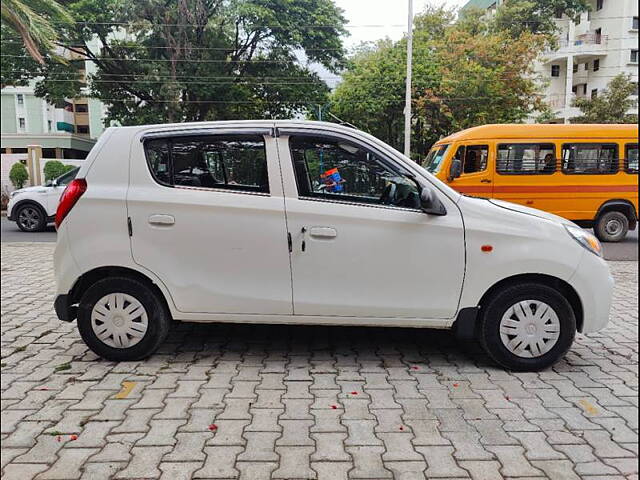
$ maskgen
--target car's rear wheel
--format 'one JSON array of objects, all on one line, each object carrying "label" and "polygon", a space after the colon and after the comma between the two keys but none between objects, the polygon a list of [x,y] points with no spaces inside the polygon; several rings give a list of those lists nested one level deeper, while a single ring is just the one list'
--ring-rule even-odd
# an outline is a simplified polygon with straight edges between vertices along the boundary
[{"label": "car's rear wheel", "polygon": [[20,206],[17,211],[15,217],[17,226],[24,232],[36,232],[44,230],[46,226],[46,216],[42,209],[36,205],[30,203],[25,205]]},{"label": "car's rear wheel", "polygon": [[151,355],[159,346],[166,337],[171,322],[170,315],[162,301],[154,291],[142,282],[126,277],[113,277],[98,281],[87,290],[80,301],[78,312],[78,328],[84,341],[94,353],[108,360],[121,361],[139,360]]},{"label": "car's rear wheel", "polygon": [[551,366],[564,356],[574,341],[576,330],[576,318],[572,307],[564,296],[556,290],[546,285],[533,283],[523,283],[504,288],[490,297],[481,310],[480,341],[491,358],[504,367],[518,371],[538,371]]},{"label": "car's rear wheel", "polygon": [[599,240],[603,242],[619,242],[625,238],[629,229],[629,220],[624,213],[617,211],[609,211],[601,215],[597,220],[594,229],[594,231]]}]

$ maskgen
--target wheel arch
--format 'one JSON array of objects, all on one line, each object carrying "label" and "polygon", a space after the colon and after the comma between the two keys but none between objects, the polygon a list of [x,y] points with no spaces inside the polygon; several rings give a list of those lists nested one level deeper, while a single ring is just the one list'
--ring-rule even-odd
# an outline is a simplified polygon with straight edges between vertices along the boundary
[{"label": "wheel arch", "polygon": [[112,266],[101,266],[88,271],[81,275],[74,284],[69,293],[68,305],[72,305],[78,303],[87,290],[98,281],[112,277],[125,277],[137,280],[149,287],[158,297],[164,305],[168,314],[171,315],[171,310],[168,300],[163,291],[156,282],[143,273],[128,267]]},{"label": "wheel arch", "polygon": [[575,314],[577,331],[582,332],[584,321],[584,312],[582,302],[578,294],[570,284],[563,280],[553,276],[542,274],[519,274],[502,279],[497,282],[486,291],[480,300],[479,305],[481,311],[494,294],[506,286],[510,286],[521,283],[538,283],[553,288],[561,293],[567,300],[570,304]]},{"label": "wheel arch", "polygon": [[7,213],[10,217],[15,218],[15,214],[17,213],[20,208],[26,205],[32,205],[39,209],[47,220],[48,216],[46,209],[36,200],[32,199],[24,199],[19,201],[14,205],[12,207],[12,211]]},{"label": "wheel arch", "polygon": [[624,214],[629,221],[629,230],[635,230],[637,225],[637,212],[635,206],[629,200],[621,199],[612,199],[603,203],[599,208],[594,219],[594,223],[597,222],[601,215],[610,211],[618,211]]}]

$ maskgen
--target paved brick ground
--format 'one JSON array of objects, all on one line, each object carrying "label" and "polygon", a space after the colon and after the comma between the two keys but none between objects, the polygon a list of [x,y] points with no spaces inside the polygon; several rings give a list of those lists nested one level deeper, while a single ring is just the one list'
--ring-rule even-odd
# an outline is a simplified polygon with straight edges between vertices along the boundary
[{"label": "paved brick ground", "polygon": [[493,366],[476,345],[459,345],[445,332],[411,330],[217,325],[177,325],[160,352],[147,361],[116,364],[99,360],[82,344],[74,325],[57,321],[52,310],[52,245],[4,244],[2,250],[2,478],[7,480],[46,479],[158,478],[176,480],[192,478],[241,479],[367,479],[474,478],[624,479],[638,477],[638,382],[637,263],[612,263],[618,283],[611,326],[600,335],[580,336],[568,356],[551,371],[513,375]]}]

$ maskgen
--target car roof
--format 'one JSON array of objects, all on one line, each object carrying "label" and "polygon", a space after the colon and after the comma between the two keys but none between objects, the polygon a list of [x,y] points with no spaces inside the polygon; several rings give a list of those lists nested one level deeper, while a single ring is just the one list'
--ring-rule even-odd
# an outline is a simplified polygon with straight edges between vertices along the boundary
[{"label": "car roof", "polygon": [[490,124],[462,130],[439,140],[436,144],[440,144],[466,140],[499,139],[517,138],[521,139],[532,138],[638,138],[638,126],[633,124]]}]

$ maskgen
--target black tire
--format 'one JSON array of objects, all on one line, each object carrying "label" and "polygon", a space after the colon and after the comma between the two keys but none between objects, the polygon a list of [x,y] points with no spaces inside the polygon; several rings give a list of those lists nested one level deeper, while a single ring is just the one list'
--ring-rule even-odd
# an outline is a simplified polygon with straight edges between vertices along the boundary
[{"label": "black tire", "polygon": [[629,229],[629,220],[624,213],[617,211],[608,211],[599,216],[594,227],[594,231],[599,240],[603,242],[621,242],[626,236]]},{"label": "black tire", "polygon": [[40,206],[34,203],[25,203],[27,204],[20,205],[16,211],[15,220],[18,227],[25,232],[39,232],[45,229],[47,222],[46,214]]},{"label": "black tire", "polygon": [[[97,282],[85,292],[79,304],[77,320],[80,335],[91,350],[102,358],[114,361],[130,361],[143,359],[154,353],[167,336],[171,322],[170,314],[161,298],[150,288],[145,284],[135,279],[124,277],[111,277]],[[94,306],[105,296],[114,293],[123,293],[135,298],[145,309],[148,321],[147,331],[139,342],[127,348],[116,348],[101,341],[93,330],[91,317]]]},{"label": "black tire", "polygon": [[[546,285],[534,283],[522,283],[507,287],[495,293],[484,304],[481,310],[479,334],[479,340],[485,350],[494,361],[506,369],[517,371],[538,371],[548,368],[562,358],[572,345],[576,332],[576,319],[573,309],[565,297],[556,290]],[[537,357],[525,358],[512,353],[501,339],[500,328],[501,321],[508,309],[520,302],[528,300],[542,301],[554,310],[559,320],[560,328],[559,336],[554,346],[547,352]]]}]

